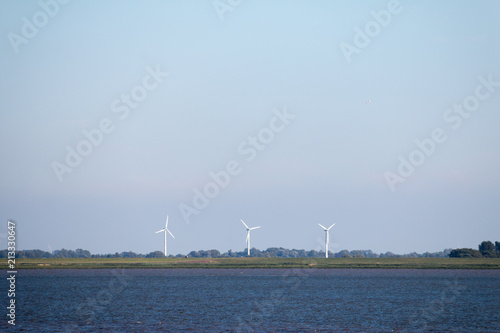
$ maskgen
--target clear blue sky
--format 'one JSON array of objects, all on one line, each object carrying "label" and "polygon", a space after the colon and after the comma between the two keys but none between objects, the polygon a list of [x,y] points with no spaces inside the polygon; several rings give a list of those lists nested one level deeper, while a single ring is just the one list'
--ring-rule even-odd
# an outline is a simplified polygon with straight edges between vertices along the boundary
[{"label": "clear blue sky", "polygon": [[[252,245],[260,249],[275,247],[322,250],[324,233],[317,224],[336,224],[331,231],[331,251],[369,249],[378,252],[408,253],[477,246],[483,240],[500,240],[500,83],[500,3],[496,1],[400,1],[243,1],[218,13],[211,1],[76,1],[43,7],[36,1],[0,1],[0,216],[5,234],[7,218],[17,220],[19,249],[87,249],[94,253],[132,251],[144,253],[163,249],[163,236],[155,233],[170,215],[169,228],[177,238],[169,239],[168,252],[174,254],[204,249],[244,250],[246,233],[239,219],[262,228],[252,232]],[[193,190],[211,186],[210,173],[226,169],[229,162],[238,164],[227,185],[187,222],[179,207],[193,206]],[[54,172],[54,164],[66,166],[67,149],[89,149],[84,132],[95,133],[92,149],[70,172]],[[400,157],[418,164],[412,174],[398,175]],[[419,151],[415,140],[428,140],[438,128],[440,141]],[[274,117],[285,109],[295,118],[283,121]],[[387,172],[406,180],[389,186]],[[454,111],[452,106],[464,103],[473,111]],[[345,53],[346,44],[357,48],[357,53]],[[101,125],[108,133],[95,134]],[[137,102],[125,101],[133,93]],[[379,24],[370,12],[379,13]],[[369,36],[358,34],[367,28]]]}]

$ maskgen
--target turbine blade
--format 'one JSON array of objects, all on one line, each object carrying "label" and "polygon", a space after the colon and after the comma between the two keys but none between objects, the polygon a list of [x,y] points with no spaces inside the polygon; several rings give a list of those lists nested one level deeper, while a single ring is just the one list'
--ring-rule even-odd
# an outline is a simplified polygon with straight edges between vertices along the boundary
[{"label": "turbine blade", "polygon": [[166,225],[165,229],[167,229],[168,225],[168,216],[167,214]]},{"label": "turbine blade", "polygon": [[257,229],[262,227],[260,226],[256,226],[258,227],[253,227],[248,230],[252,230]]},{"label": "turbine blade", "polygon": [[335,223],[331,225],[327,230],[331,229],[335,224]]},{"label": "turbine blade", "polygon": [[248,230],[249,228],[244,221],[240,219],[240,220],[244,225]]},{"label": "turbine blade", "polygon": [[166,230],[164,229],[157,231],[156,233],[164,232]]},{"label": "turbine blade", "polygon": [[318,223],[318,225],[324,229],[325,230],[329,230],[326,228],[322,225]]},{"label": "turbine blade", "polygon": [[169,231],[171,230],[166,229],[167,232],[175,239],[174,235]]}]

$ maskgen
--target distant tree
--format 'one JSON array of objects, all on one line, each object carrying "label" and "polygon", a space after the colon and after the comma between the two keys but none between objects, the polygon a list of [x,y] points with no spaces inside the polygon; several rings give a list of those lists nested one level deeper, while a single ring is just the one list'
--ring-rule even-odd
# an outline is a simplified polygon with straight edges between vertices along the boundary
[{"label": "distant tree", "polygon": [[319,257],[319,252],[315,250],[312,250],[307,253],[307,257],[313,258],[315,257]]},{"label": "distant tree", "polygon": [[392,258],[399,257],[399,256],[389,251],[384,254],[381,254],[380,257],[383,258]]},{"label": "distant tree", "polygon": [[273,248],[268,248],[265,252],[267,257],[278,257],[281,253],[282,255],[280,248],[272,247]]},{"label": "distant tree", "polygon": [[350,256],[354,258],[364,258],[365,256],[363,251],[359,250],[354,250],[349,252]]},{"label": "distant tree", "polygon": [[242,251],[236,252],[236,257],[246,257],[247,255],[247,251],[246,250]]},{"label": "distant tree", "polygon": [[[347,250],[343,250],[341,251],[336,254],[334,254],[334,257],[348,258],[352,257],[349,251]],[[330,255],[329,256],[330,258]]]},{"label": "distant tree", "polygon": [[497,254],[497,257],[500,257],[500,242],[496,241],[495,242],[495,250]]},{"label": "distant tree", "polygon": [[442,253],[443,257],[448,257],[452,250],[453,249],[447,248],[449,249],[445,249]]},{"label": "distant tree", "polygon": [[364,257],[369,258],[377,258],[378,256],[378,254],[374,253],[370,250],[361,250],[363,253]]},{"label": "distant tree", "polygon": [[200,253],[197,251],[192,251],[187,255],[190,257],[196,258],[200,257]]},{"label": "distant tree", "polygon": [[36,250],[31,250],[26,252],[31,252],[31,257],[34,258],[48,258],[52,255],[50,253],[39,249],[34,249]]},{"label": "distant tree", "polygon": [[91,257],[91,253],[88,250],[78,249],[75,251],[76,257],[81,258],[89,258]]},{"label": "distant tree", "polygon": [[16,255],[15,253],[16,258],[27,258],[26,252],[22,250],[20,250],[16,251]]},{"label": "distant tree", "polygon": [[55,250],[53,254],[54,257],[61,258],[69,258],[69,254],[68,250],[64,249],[59,250]]},{"label": "distant tree", "polygon": [[36,258],[34,251],[30,250],[25,250],[27,251],[23,251],[25,255],[26,258]]},{"label": "distant tree", "polygon": [[495,257],[495,248],[494,244],[490,241],[483,241],[478,247],[483,257]]},{"label": "distant tree", "polygon": [[270,258],[271,256],[271,255],[267,250],[263,252],[262,252],[261,256],[266,258]]},{"label": "distant tree", "polygon": [[474,249],[466,248],[462,248],[460,249],[455,249],[450,251],[449,257],[454,258],[481,258],[483,254],[479,251]]},{"label": "distant tree", "polygon": [[207,251],[207,254],[209,258],[219,258],[221,255],[219,251],[215,249],[214,249]]},{"label": "distant tree", "polygon": [[419,253],[413,252],[408,254],[402,255],[402,257],[409,258],[417,258],[421,256],[422,255],[417,254]]},{"label": "distant tree", "polygon": [[137,258],[138,256],[135,252],[129,251],[127,252],[122,252],[122,254],[121,254],[123,258]]},{"label": "distant tree", "polygon": [[162,258],[164,257],[164,253],[161,251],[153,251],[155,252],[151,252],[145,256],[147,257],[145,258]]},{"label": "distant tree", "polygon": [[262,251],[259,250],[253,247],[254,248],[251,248],[250,252],[251,256],[260,257],[262,255]]},{"label": "distant tree", "polygon": [[293,250],[296,251],[297,256],[298,258],[302,258],[307,257],[307,252],[304,250]]}]

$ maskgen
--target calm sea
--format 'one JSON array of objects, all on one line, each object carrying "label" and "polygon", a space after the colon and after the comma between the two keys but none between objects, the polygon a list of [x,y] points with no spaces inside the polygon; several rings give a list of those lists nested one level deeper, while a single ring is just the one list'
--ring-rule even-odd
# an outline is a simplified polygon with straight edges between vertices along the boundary
[{"label": "calm sea", "polygon": [[[198,332],[206,331],[225,332],[397,332],[500,332],[500,270],[278,270],[274,269],[220,270],[120,270],[113,270],[22,270],[17,273],[16,308],[16,331],[37,332]],[[12,329],[4,320],[7,312],[3,306],[5,313],[1,322],[0,330]],[[8,304],[5,291],[2,304]]]}]

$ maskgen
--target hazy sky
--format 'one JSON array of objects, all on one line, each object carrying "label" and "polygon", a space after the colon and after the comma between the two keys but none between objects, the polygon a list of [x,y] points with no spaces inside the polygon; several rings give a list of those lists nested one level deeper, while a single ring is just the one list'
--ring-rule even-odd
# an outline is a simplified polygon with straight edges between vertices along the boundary
[{"label": "hazy sky", "polygon": [[363,249],[400,253],[434,251],[459,247],[476,247],[483,240],[500,240],[500,1],[235,1],[69,1],[0,1],[0,219],[4,224],[0,246],[5,249],[6,221],[13,218],[18,224],[18,249],[86,249],[94,253],[132,251],[144,253],[163,249],[163,235],[157,234],[169,214],[169,228],[176,238],[168,241],[168,254],[187,253],[194,250],[244,251],[246,231],[240,221],[263,228],[252,231],[252,246],[263,250],[270,247],[322,250],[324,233],[317,224],[335,224],[330,235],[332,251]]}]

